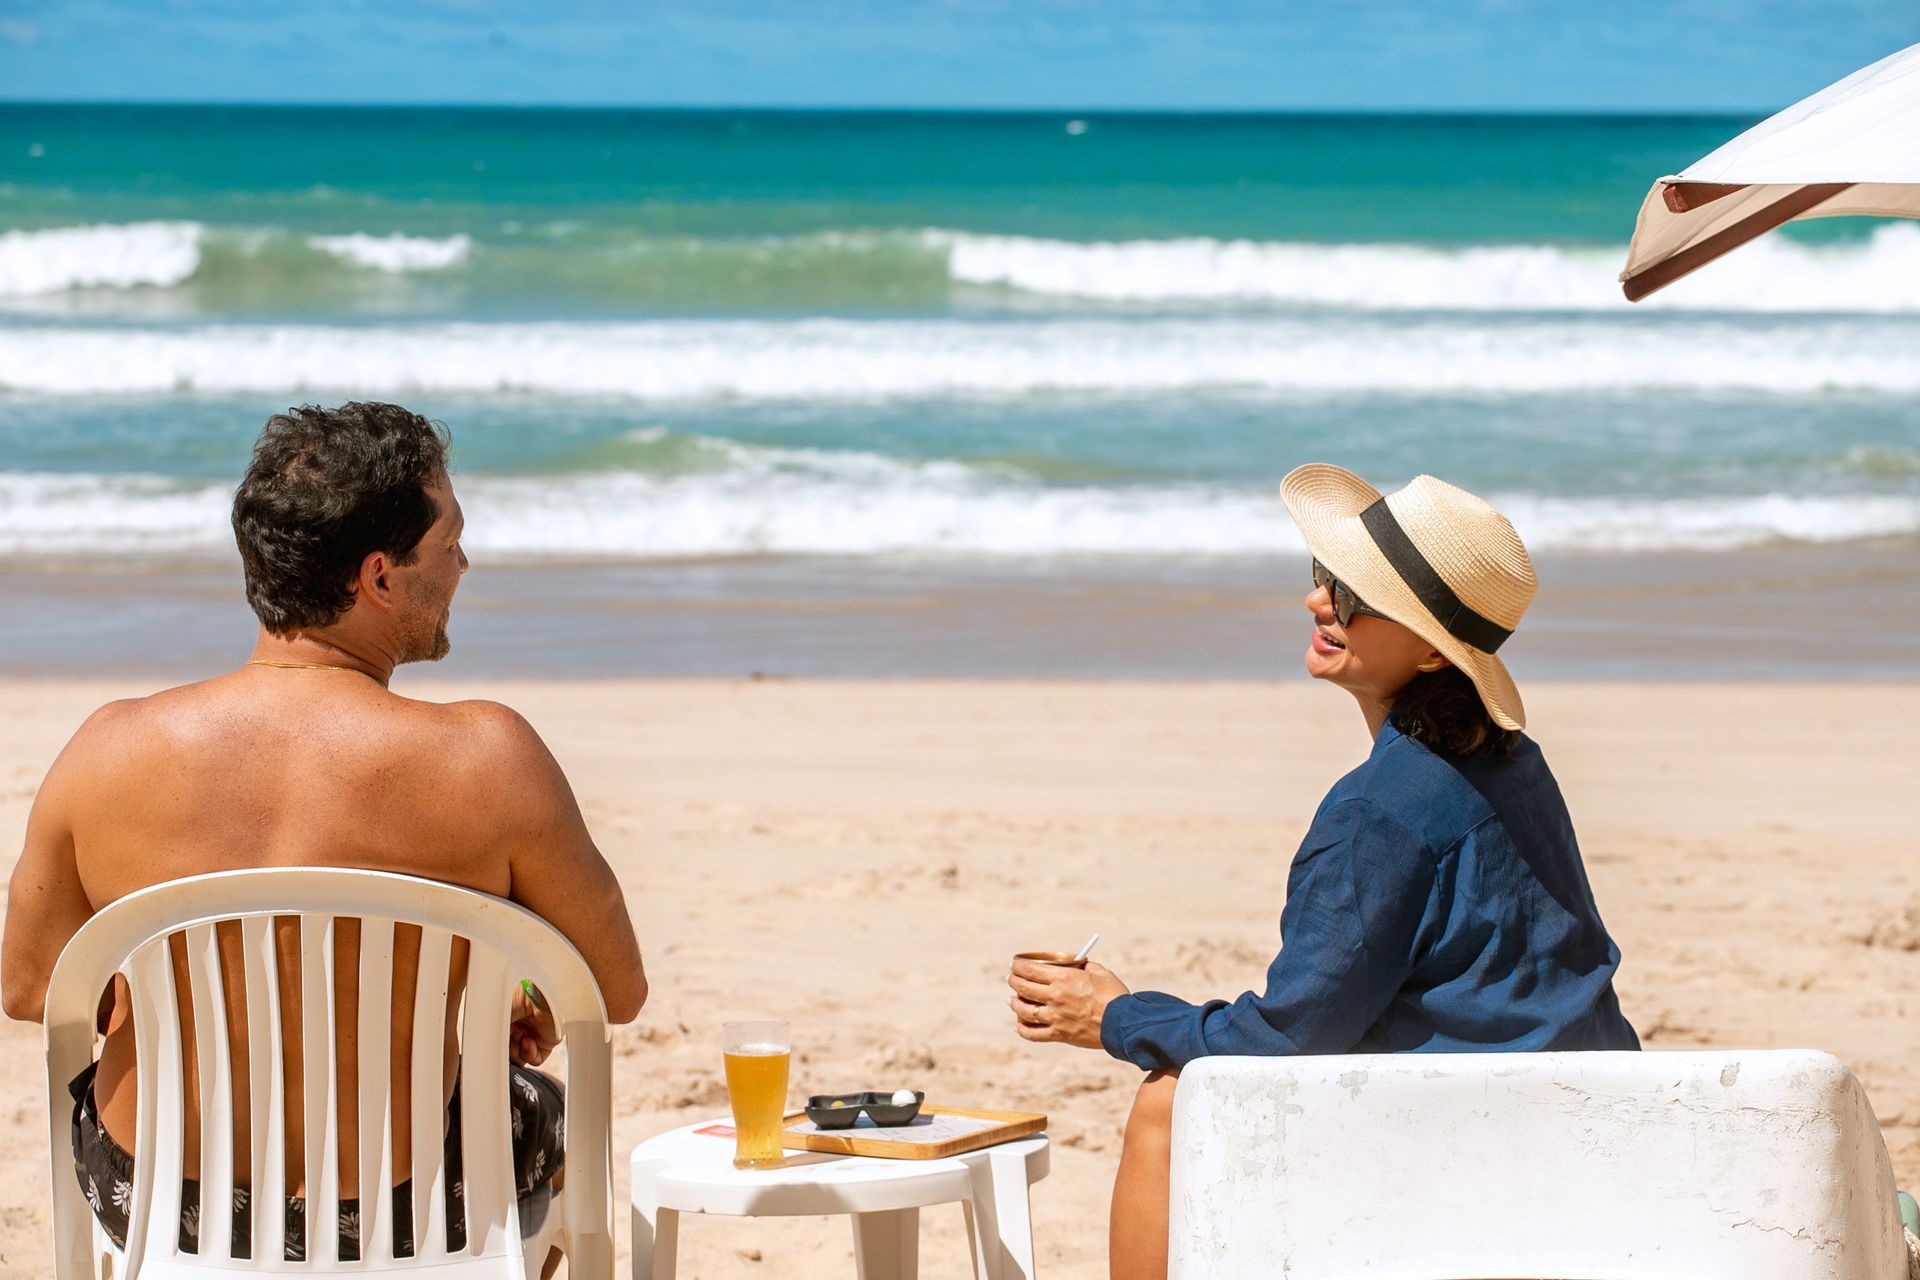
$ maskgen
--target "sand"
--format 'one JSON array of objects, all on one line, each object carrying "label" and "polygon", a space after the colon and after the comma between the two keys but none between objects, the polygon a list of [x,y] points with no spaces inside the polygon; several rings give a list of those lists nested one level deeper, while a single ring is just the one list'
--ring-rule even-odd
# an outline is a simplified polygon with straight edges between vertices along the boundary
[{"label": "sand", "polygon": [[[1095,1052],[1023,1044],[1011,1032],[1002,978],[1014,950],[1072,945],[1099,928],[1101,957],[1134,986],[1229,997],[1258,982],[1273,950],[1289,857],[1322,793],[1366,751],[1362,723],[1343,694],[1302,683],[592,683],[441,685],[407,675],[400,687],[420,697],[499,697],[526,712],[568,770],[598,841],[619,872],[646,952],[654,995],[636,1025],[617,1030],[614,1133],[621,1204],[625,1153],[647,1134],[724,1112],[718,1025],[727,1016],[788,1015],[797,1046],[794,1093],[915,1086],[946,1102],[1043,1110],[1052,1117],[1053,1175],[1033,1192],[1039,1268],[1051,1278],[1103,1277],[1106,1198],[1136,1071]],[[1650,1048],[1817,1046],[1842,1056],[1860,1077],[1882,1122],[1900,1184],[1920,1187],[1920,864],[1914,835],[1913,762],[1920,757],[1920,686],[1584,685],[1529,686],[1533,726],[1567,793],[1605,920],[1624,951],[1619,994]],[[38,1027],[7,1023],[5,1049],[16,1066],[0,1087],[0,1277],[47,1273],[46,1152]],[[683,1274],[703,1277],[851,1275],[851,1235],[844,1221],[702,1219],[682,1225]],[[0,746],[0,846],[16,850],[34,789],[57,748],[93,705],[152,685],[17,681],[0,685],[8,732]],[[926,1213],[922,1268],[930,1280],[969,1275],[959,1208]]]}]

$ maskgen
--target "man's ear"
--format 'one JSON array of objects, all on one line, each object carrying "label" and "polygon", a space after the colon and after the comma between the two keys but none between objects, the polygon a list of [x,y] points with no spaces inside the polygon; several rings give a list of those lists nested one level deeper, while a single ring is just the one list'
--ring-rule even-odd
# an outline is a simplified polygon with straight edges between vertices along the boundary
[{"label": "man's ear", "polygon": [[393,608],[392,562],[383,551],[375,551],[366,556],[362,562],[357,580],[357,596],[380,609],[389,609]]}]

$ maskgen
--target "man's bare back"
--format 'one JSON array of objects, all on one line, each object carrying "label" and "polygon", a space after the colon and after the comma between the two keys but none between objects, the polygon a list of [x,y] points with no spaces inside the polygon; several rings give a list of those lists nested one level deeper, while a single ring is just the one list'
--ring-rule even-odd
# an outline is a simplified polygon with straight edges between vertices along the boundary
[{"label": "man's bare back", "polygon": [[[14,1018],[41,1019],[47,982],[62,947],[96,910],[140,888],[187,876],[242,868],[324,866],[391,871],[443,881],[511,899],[549,920],[580,950],[596,977],[612,1021],[631,1021],[646,996],[641,960],[618,881],[592,842],[564,774],[531,727],[509,708],[487,701],[437,705],[394,695],[385,684],[396,663],[445,653],[447,608],[466,562],[458,541],[465,520],[444,472],[426,486],[434,518],[409,561],[369,554],[346,612],[334,623],[276,635],[263,628],[253,659],[231,674],[102,708],[84,724],[52,767],[35,801],[7,905],[3,982],[6,1012]],[[102,1124],[129,1150],[134,1133],[133,1042],[124,991],[117,991],[94,1088]],[[352,1110],[358,932],[344,924],[335,940],[342,975],[336,997],[344,1109]],[[403,929],[395,939],[395,1105],[404,1109],[418,933]],[[224,943],[235,1087],[245,1090],[245,1023],[237,930]],[[288,920],[280,935],[288,1059],[298,1063],[297,939]],[[553,1046],[528,1027],[514,1057],[536,1060]],[[450,1018],[445,1088],[451,1088],[457,1061]],[[299,1144],[299,1108],[289,1108],[289,1156]],[[455,952],[455,1002],[464,978],[464,952]],[[405,1115],[395,1115],[396,1146],[410,1133]],[[188,1169],[198,1167],[190,1115]],[[343,1148],[343,1176],[354,1161]]]}]

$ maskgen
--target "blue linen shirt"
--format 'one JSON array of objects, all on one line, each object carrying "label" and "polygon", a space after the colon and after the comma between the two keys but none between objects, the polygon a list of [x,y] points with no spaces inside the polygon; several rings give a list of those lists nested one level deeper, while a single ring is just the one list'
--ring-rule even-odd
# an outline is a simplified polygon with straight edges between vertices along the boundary
[{"label": "blue linen shirt", "polygon": [[1368,759],[1336,785],[1323,801],[1292,863],[1281,921],[1282,948],[1268,969],[1265,991],[1196,1005],[1158,991],[1116,997],[1104,1012],[1100,1036],[1107,1051],[1144,1069],[1177,1069],[1200,1056],[1354,1053],[1638,1049],[1637,1036],[1620,1011],[1611,981],[1621,956],[1600,920],[1562,795],[1537,746],[1524,736],[1510,757],[1449,758],[1438,754],[1388,723],[1381,728]]}]

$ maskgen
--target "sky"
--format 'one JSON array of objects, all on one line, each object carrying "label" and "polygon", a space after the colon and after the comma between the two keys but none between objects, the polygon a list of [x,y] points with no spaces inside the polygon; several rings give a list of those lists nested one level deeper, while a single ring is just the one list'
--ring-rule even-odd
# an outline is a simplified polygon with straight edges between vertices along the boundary
[{"label": "sky", "polygon": [[1920,38],[1919,0],[1139,0],[353,0],[0,0],[0,100],[1239,110],[1549,110],[1770,112]]}]

